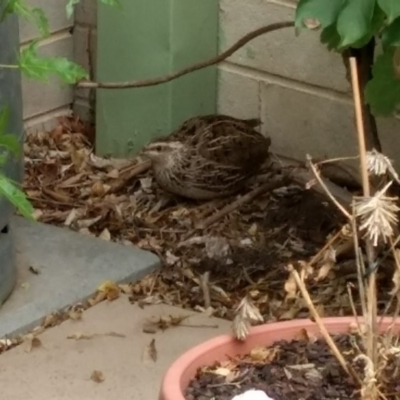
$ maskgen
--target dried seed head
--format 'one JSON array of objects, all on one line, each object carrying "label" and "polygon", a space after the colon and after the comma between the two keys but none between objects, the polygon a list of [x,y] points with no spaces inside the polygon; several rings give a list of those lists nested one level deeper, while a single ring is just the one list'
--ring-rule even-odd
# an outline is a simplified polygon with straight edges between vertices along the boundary
[{"label": "dried seed head", "polygon": [[393,236],[393,225],[398,222],[398,218],[397,213],[400,209],[395,203],[398,198],[385,196],[386,191],[393,182],[389,182],[382,190],[377,192],[374,196],[355,199],[355,203],[354,205],[356,216],[361,218],[361,223],[360,229],[366,231],[366,236],[372,240],[374,246],[377,245],[380,237],[386,243],[386,239]]},{"label": "dried seed head", "polygon": [[393,166],[392,161],[388,157],[374,149],[371,151],[367,152],[367,168],[370,175],[378,175],[376,176],[384,175],[388,173],[398,182],[400,181],[398,175]]},{"label": "dried seed head", "polygon": [[245,340],[249,331],[250,325],[251,327],[251,322],[263,322],[264,319],[256,306],[252,303],[250,299],[246,296],[242,300],[239,305],[236,309],[236,315],[232,327],[235,337],[239,340]]},{"label": "dried seed head", "polygon": [[236,310],[237,314],[237,315],[241,315],[242,318],[250,322],[261,322],[265,321],[258,309],[250,299],[246,296],[245,296],[240,303]]},{"label": "dried seed head", "polygon": [[244,320],[239,314],[234,318],[232,328],[234,335],[237,340],[244,341],[246,338],[249,332],[250,326],[250,324],[248,320]]}]

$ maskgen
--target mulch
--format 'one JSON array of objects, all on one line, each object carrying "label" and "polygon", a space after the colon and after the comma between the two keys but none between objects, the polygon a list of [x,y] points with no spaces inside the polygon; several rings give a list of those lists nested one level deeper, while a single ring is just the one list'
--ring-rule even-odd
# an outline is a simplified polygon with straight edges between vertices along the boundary
[{"label": "mulch", "polygon": [[[132,160],[108,159],[96,156],[93,151],[93,129],[74,118],[60,118],[59,124],[53,131],[27,135],[25,146],[25,174],[24,189],[35,208],[35,216],[39,221],[75,230],[81,233],[152,251],[161,257],[163,268],[133,285],[131,299],[145,305],[160,302],[201,311],[205,309],[205,300],[201,287],[202,276],[208,272],[212,315],[233,320],[235,307],[247,294],[260,310],[265,319],[271,321],[307,317],[308,310],[301,297],[288,298],[285,285],[289,275],[286,266],[308,260],[321,249],[329,236],[342,228],[343,218],[332,204],[312,190],[308,190],[295,184],[290,184],[262,195],[225,216],[205,229],[199,229],[198,224],[224,206],[235,201],[237,196],[215,201],[202,203],[173,198],[158,188],[149,169],[143,168],[143,160],[139,157]],[[348,294],[348,283],[357,283],[354,260],[344,258],[336,262],[323,279],[311,281],[309,285],[310,292],[321,316],[352,314]],[[391,286],[391,265],[388,273],[384,270],[379,278],[380,306],[384,309]],[[271,172],[270,181],[277,179],[277,175]]]},{"label": "mulch", "polygon": [[[361,399],[359,388],[342,368],[330,351],[324,340],[304,338],[291,341],[277,341],[273,346],[256,348],[249,354],[242,357],[233,357],[227,361],[199,369],[196,376],[190,383],[185,393],[186,400],[230,400],[235,396],[252,389],[264,391],[269,397],[275,400],[329,400]],[[362,359],[354,362],[355,357],[365,351],[363,344],[359,336],[351,335],[338,335],[333,338],[345,359],[354,369],[362,380],[365,363]],[[388,399],[395,398],[400,395],[400,388],[398,383],[397,362],[395,358],[389,360],[385,374],[385,387],[381,389]]]}]

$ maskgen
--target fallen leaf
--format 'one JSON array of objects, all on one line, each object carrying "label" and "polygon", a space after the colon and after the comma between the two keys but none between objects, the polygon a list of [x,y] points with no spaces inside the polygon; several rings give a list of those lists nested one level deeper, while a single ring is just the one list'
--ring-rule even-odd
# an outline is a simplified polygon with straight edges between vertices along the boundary
[{"label": "fallen leaf", "polygon": [[25,347],[25,351],[27,352],[31,352],[34,349],[40,348],[42,344],[39,338],[38,338],[32,334],[27,334],[24,338]]},{"label": "fallen leaf", "polygon": [[83,319],[82,318],[82,310],[71,310],[67,312],[69,313],[68,314],[69,318],[75,321]]},{"label": "fallen leaf", "polygon": [[67,339],[82,340],[89,340],[93,338],[94,336],[94,334],[84,334],[80,332],[77,332],[67,336]]},{"label": "fallen leaf", "polygon": [[62,318],[60,314],[56,313],[54,313],[47,315],[44,319],[42,325],[45,328],[47,328],[55,326],[62,322]]},{"label": "fallen leaf", "polygon": [[132,294],[132,286],[129,284],[119,284],[118,286],[121,292],[125,294],[129,294],[128,295]]},{"label": "fallen leaf", "polygon": [[252,350],[249,354],[251,360],[253,361],[260,362],[264,362],[262,363],[268,362],[268,363],[273,361],[279,351],[279,348],[280,347],[276,346],[271,348],[261,347],[257,347]]},{"label": "fallen leaf", "polygon": [[115,282],[111,281],[105,281],[98,287],[98,291],[103,293],[105,294],[107,299],[111,301],[117,299],[120,295],[120,291],[118,286]]},{"label": "fallen leaf", "polygon": [[111,239],[111,235],[107,228],[105,228],[100,234],[98,237],[103,240],[110,241]]},{"label": "fallen leaf", "polygon": [[35,275],[39,275],[40,274],[40,270],[37,268],[33,266],[29,266],[28,270],[30,270],[28,271]]},{"label": "fallen leaf", "polygon": [[152,339],[148,345],[146,347],[144,351],[144,361],[151,360],[154,362],[158,361],[157,360],[157,351],[155,343],[155,339]]},{"label": "fallen leaf", "polygon": [[297,294],[298,290],[296,281],[293,275],[294,274],[289,274],[289,276],[287,280],[285,281],[284,285],[284,289],[287,294],[286,297],[287,300],[294,299],[298,298]]},{"label": "fallen leaf", "polygon": [[105,379],[103,372],[102,372],[98,370],[94,370],[89,378],[93,381],[97,383],[100,383],[104,381]]},{"label": "fallen leaf", "polygon": [[299,331],[300,332],[296,335],[296,339],[303,340],[309,343],[315,343],[317,340],[317,338],[315,334],[310,333],[307,329],[304,328]]}]

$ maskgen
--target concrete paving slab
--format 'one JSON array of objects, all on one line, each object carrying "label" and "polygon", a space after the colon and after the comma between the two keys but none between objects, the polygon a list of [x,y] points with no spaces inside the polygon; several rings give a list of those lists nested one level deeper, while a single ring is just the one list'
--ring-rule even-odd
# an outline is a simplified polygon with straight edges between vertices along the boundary
[{"label": "concrete paving slab", "polygon": [[[25,332],[33,327],[46,315],[88,298],[93,295],[99,285],[106,280],[111,280],[118,283],[136,281],[160,266],[159,259],[152,253],[135,248],[99,239],[71,231],[66,228],[61,228],[39,223],[33,223],[16,216],[11,223],[16,239],[18,271],[18,278],[17,287],[9,299],[0,309],[0,337]],[[41,274],[36,275],[28,271],[30,266],[36,268]]]},{"label": "concrete paving slab", "polygon": [[[69,320],[38,335],[43,345],[28,352],[24,344],[0,355],[0,383],[2,398],[9,400],[108,400],[112,399],[127,400],[157,399],[160,382],[168,366],[185,351],[195,345],[216,335],[230,332],[230,322],[174,307],[163,305],[148,306],[143,309],[129,303],[126,296],[112,302],[104,302],[84,312],[82,321]],[[195,327],[177,326],[155,334],[147,334],[142,331],[144,324],[152,317],[165,317],[191,315],[184,323]],[[154,362],[145,356],[147,347],[154,337],[158,360]],[[101,371],[104,376],[104,381],[98,384],[89,378],[94,370]],[[99,335],[88,340],[67,339],[67,336],[76,334]],[[124,337],[101,336],[109,331],[126,336]],[[204,325],[217,327],[204,327]]]}]

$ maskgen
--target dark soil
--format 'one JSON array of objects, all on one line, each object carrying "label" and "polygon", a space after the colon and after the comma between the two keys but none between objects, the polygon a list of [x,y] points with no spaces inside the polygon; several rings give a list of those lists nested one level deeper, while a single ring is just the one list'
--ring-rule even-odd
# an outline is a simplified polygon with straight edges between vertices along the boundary
[{"label": "dark soil", "polygon": [[[256,349],[251,354],[244,357],[238,357],[210,368],[201,368],[186,390],[185,396],[187,400],[230,400],[235,396],[251,389],[261,390],[274,400],[331,400],[360,399],[359,391],[352,380],[343,370],[323,340],[317,340],[313,342],[305,339],[290,342],[284,341],[277,342],[273,347]],[[352,364],[359,377],[363,378],[363,361],[352,362],[361,350],[356,350],[355,342],[362,351],[363,345],[357,337],[348,335],[341,335],[334,338],[339,348],[347,361]],[[388,384],[381,390],[391,398],[399,398],[400,394],[399,375],[390,371],[387,378]],[[395,361],[392,361],[386,370],[392,371],[396,370]],[[226,370],[230,370],[228,376]]]}]

